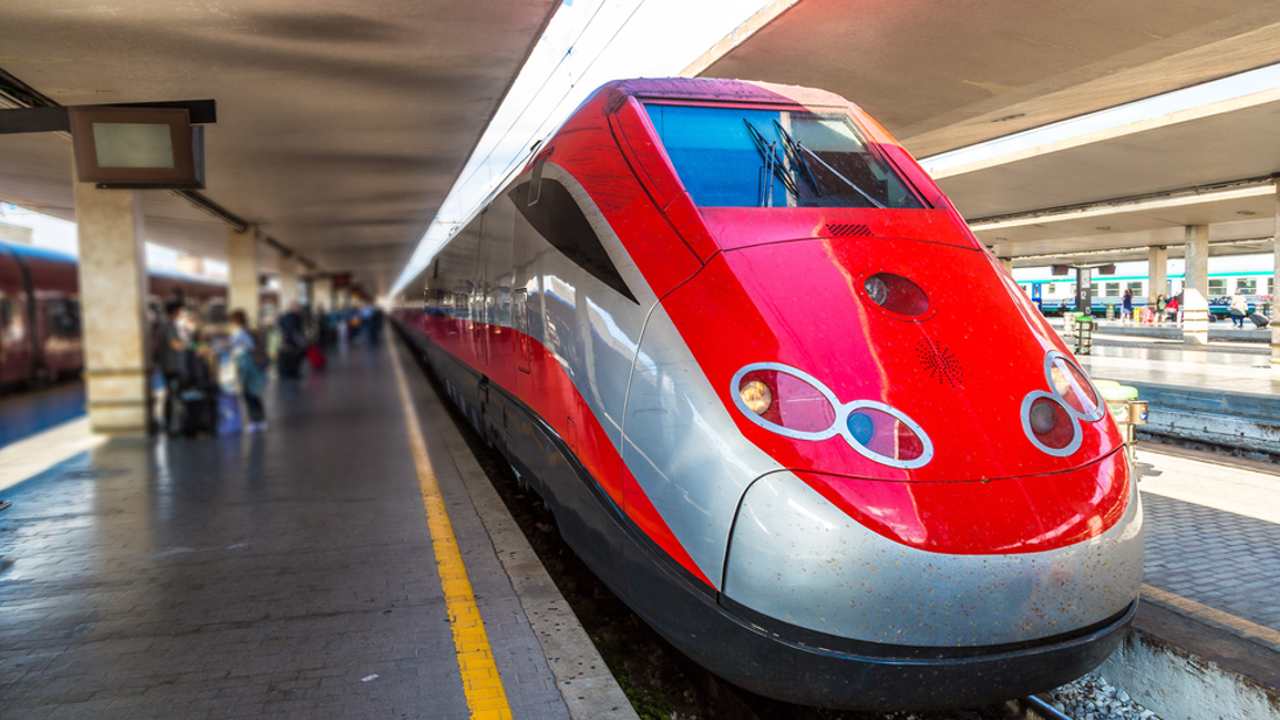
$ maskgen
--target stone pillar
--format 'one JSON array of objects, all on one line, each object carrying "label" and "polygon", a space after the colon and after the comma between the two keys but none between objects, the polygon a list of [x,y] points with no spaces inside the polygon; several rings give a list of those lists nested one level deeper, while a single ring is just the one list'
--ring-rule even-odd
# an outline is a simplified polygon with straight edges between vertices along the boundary
[{"label": "stone pillar", "polygon": [[334,305],[333,289],[332,278],[325,276],[316,276],[312,279],[311,296],[311,306],[313,310],[323,310],[328,311],[333,309]]},{"label": "stone pillar", "polygon": [[1154,310],[1156,306],[1157,297],[1162,294],[1167,296],[1168,290],[1168,251],[1166,246],[1154,246],[1149,248],[1149,259],[1148,306]]},{"label": "stone pillar", "polygon": [[1280,181],[1276,185],[1275,225],[1273,232],[1273,257],[1274,267],[1270,290],[1271,300],[1271,316],[1273,320],[1271,327],[1271,360],[1273,369],[1280,370]]},{"label": "stone pillar", "polygon": [[259,322],[259,299],[260,285],[257,256],[257,246],[255,234],[252,230],[240,233],[231,228],[228,232],[227,247],[228,277],[228,312],[243,309],[251,326],[257,326]]},{"label": "stone pillar", "polygon": [[1208,295],[1208,281],[1209,235],[1207,225],[1185,226],[1186,249],[1185,254],[1185,270],[1184,291],[1189,288],[1197,290],[1206,299]]},{"label": "stone pillar", "polygon": [[1012,274],[1013,270],[1013,266],[1012,245],[1006,241],[998,241],[993,247],[993,251],[1000,263],[1006,271]]},{"label": "stone pillar", "polygon": [[143,221],[140,192],[127,190],[99,190],[93,183],[73,182],[79,251],[78,271],[83,351],[90,427],[96,433],[143,435],[147,433],[151,417],[148,371],[147,325],[145,317],[146,274]]},{"label": "stone pillar", "polygon": [[1182,330],[1184,343],[1190,345],[1206,345],[1208,341],[1209,322],[1208,317],[1209,312],[1207,300],[1199,291],[1192,287],[1185,287],[1183,293],[1182,303],[1180,308],[1183,318]]}]

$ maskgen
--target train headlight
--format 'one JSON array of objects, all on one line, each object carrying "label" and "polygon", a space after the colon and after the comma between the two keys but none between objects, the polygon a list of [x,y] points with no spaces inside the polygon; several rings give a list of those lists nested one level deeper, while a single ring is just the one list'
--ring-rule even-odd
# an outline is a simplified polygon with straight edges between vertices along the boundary
[{"label": "train headlight", "polygon": [[889,311],[908,316],[916,316],[924,314],[929,309],[929,300],[924,290],[908,278],[891,273],[878,273],[867,278],[864,284],[864,290],[871,301]]},{"label": "train headlight", "polygon": [[899,410],[879,401],[859,400],[843,403],[822,382],[805,372],[779,363],[763,362],[750,364],[740,369],[733,378],[735,404],[748,420],[775,433],[798,440],[821,441],[840,435],[858,453],[878,463],[908,469],[922,467],[933,458],[933,445],[920,425]]},{"label": "train headlight", "polygon": [[734,379],[738,407],[750,421],[774,432],[790,437],[813,440],[829,437],[835,432],[837,401],[821,383],[802,371],[775,363],[758,363],[741,368]]},{"label": "train headlight", "polygon": [[1054,351],[1049,353],[1046,359],[1046,378],[1055,395],[1065,403],[1068,413],[1082,420],[1089,421],[1100,420],[1104,414],[1104,406],[1098,393],[1082,369],[1060,352]]},{"label": "train headlight", "polygon": [[847,438],[859,453],[880,463],[905,468],[917,467],[927,462],[932,453],[931,443],[921,427],[899,410],[875,401],[856,401],[849,405],[849,413],[846,419]]},{"label": "train headlight", "polygon": [[741,385],[739,389],[739,396],[746,408],[757,415],[764,415],[773,405],[773,394],[768,385],[763,380],[749,380]]},{"label": "train headlight", "polygon": [[1082,432],[1079,424],[1069,411],[1066,403],[1056,395],[1042,391],[1033,391],[1024,398],[1021,413],[1024,431],[1030,441],[1045,453],[1056,456],[1066,456],[1076,452],[1082,441]]}]

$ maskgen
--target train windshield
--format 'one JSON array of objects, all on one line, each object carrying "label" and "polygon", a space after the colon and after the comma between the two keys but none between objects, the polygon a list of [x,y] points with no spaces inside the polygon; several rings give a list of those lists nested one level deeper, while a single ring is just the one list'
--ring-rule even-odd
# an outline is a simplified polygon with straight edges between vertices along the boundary
[{"label": "train windshield", "polygon": [[645,105],[652,122],[685,187],[697,205],[707,207],[809,207],[920,208],[924,205],[899,175],[843,114],[819,114],[795,110],[667,105],[654,103]]}]

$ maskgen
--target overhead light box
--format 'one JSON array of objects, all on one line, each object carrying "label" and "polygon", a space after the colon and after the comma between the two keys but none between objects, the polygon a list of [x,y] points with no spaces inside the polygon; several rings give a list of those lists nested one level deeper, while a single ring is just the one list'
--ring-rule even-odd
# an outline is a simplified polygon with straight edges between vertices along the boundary
[{"label": "overhead light box", "polygon": [[203,128],[192,124],[189,110],[184,107],[149,107],[87,106],[68,109],[78,181],[93,182],[103,188],[204,188]]}]

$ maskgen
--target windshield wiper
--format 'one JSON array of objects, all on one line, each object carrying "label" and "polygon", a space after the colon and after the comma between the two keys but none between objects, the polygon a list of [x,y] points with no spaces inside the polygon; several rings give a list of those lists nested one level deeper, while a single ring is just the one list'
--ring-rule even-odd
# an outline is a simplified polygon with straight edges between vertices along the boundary
[{"label": "windshield wiper", "polygon": [[766,180],[771,176],[777,177],[782,183],[785,189],[794,196],[798,197],[798,190],[793,179],[787,174],[782,160],[778,157],[775,143],[769,142],[757,128],[747,119],[743,117],[743,121],[764,164],[761,169],[760,178],[762,185],[760,200],[760,206],[764,207],[773,206],[773,187],[772,182]]},{"label": "windshield wiper", "polygon": [[776,118],[773,123],[781,139],[786,157],[792,166],[802,171],[805,178],[817,197],[823,196],[821,186],[804,157],[799,143],[785,130]]},{"label": "windshield wiper", "polygon": [[775,121],[777,129],[785,144],[796,149],[801,164],[809,175],[813,177],[807,161],[803,161],[803,155],[807,155],[815,160],[833,175],[842,181],[877,208],[883,209],[887,206],[875,198],[864,190],[857,184],[842,174],[815,152],[793,137]]}]

